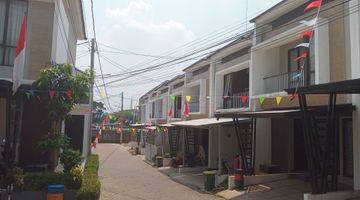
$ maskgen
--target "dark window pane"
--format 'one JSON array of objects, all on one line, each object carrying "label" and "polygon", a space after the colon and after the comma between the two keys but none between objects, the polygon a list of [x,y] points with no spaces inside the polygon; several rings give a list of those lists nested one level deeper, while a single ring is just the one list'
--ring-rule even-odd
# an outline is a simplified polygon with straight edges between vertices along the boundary
[{"label": "dark window pane", "polygon": [[5,49],[5,60],[4,65],[11,66],[13,66],[14,62],[15,54],[15,48],[11,48],[9,47]]},{"label": "dark window pane", "polygon": [[[5,23],[6,6],[5,0],[0,0],[0,44],[4,43],[3,42],[4,32],[5,25],[4,21]],[[1,59],[0,61],[1,63]]]}]

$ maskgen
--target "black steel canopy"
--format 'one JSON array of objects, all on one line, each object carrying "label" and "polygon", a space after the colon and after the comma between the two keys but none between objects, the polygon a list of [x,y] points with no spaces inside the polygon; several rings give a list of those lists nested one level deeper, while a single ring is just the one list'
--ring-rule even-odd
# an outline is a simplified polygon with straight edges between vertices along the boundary
[{"label": "black steel canopy", "polygon": [[360,94],[360,79],[351,79],[353,80],[348,80],[336,82],[327,83],[323,84],[308,86],[298,88],[297,90],[294,88],[286,90],[289,94],[299,93],[300,94],[328,94],[332,93],[337,94]]}]

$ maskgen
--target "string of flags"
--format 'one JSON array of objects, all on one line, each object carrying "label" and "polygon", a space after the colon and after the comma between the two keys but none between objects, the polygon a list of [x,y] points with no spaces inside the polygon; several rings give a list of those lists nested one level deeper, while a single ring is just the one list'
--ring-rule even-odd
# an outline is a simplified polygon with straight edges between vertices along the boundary
[{"label": "string of flags", "polygon": [[25,95],[29,101],[30,99],[36,98],[40,101],[42,101],[44,99],[54,100],[57,97],[64,97],[68,99],[68,100],[72,100],[73,98],[73,91],[71,90],[62,91],[54,90],[47,90],[49,91],[41,90],[30,89],[28,90],[23,90]]},{"label": "string of flags", "polygon": [[[323,0],[312,0],[306,7],[303,13],[307,13],[315,9],[317,9],[317,13],[315,18],[309,21],[303,20],[299,22],[311,28],[310,29],[300,33],[299,36],[304,39],[304,42],[297,45],[296,48],[303,48],[306,50],[300,55],[293,61],[302,62],[301,66],[301,70],[296,74],[292,76],[292,80],[300,79],[302,76],[304,72],[304,68],[306,63],[306,61],[310,54],[309,51],[310,46],[311,48],[311,41],[313,38],[315,34],[315,28],[317,24],[322,4],[323,4]],[[296,87],[295,93],[293,93],[290,97],[290,101],[292,101],[297,98],[299,98],[299,94],[298,96],[297,92],[300,82],[301,81],[297,81],[298,85]],[[282,96],[278,96],[274,98],[277,105],[280,105],[283,99],[283,97]],[[259,97],[258,99],[261,106],[265,103],[266,98],[264,97]]]}]

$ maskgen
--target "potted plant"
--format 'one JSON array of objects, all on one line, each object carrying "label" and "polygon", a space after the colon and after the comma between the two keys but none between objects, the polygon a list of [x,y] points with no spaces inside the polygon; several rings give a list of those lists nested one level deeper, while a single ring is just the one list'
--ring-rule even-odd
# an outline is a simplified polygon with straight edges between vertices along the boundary
[{"label": "potted plant", "polygon": [[163,166],[166,167],[171,166],[171,155],[169,153],[165,153],[167,154],[164,154],[163,159]]}]

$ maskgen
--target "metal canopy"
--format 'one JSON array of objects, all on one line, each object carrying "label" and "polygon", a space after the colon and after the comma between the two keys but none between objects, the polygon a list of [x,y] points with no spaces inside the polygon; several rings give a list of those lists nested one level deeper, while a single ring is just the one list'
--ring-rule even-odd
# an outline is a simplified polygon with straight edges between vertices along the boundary
[{"label": "metal canopy", "polygon": [[301,112],[301,110],[299,109],[292,109],[288,110],[277,110],[261,111],[257,111],[253,112],[249,111],[224,113],[219,113],[215,114],[216,117],[221,118],[235,118],[233,117],[240,118],[275,118],[294,117],[298,117]]},{"label": "metal canopy", "polygon": [[293,89],[286,90],[288,93],[293,94],[297,92],[303,94],[328,94],[332,93],[337,94],[360,94],[360,79],[355,79],[351,80],[348,80],[323,84],[309,86],[298,88],[297,91],[293,87]]},{"label": "metal canopy", "polygon": [[[205,128],[213,126],[221,125],[226,124],[230,124],[234,121],[233,120],[232,118],[224,118],[217,120],[219,119],[213,118],[204,118],[206,119],[202,119],[185,121],[171,123],[172,125],[177,126],[192,128]],[[249,120],[247,119],[242,119],[245,120]]]},{"label": "metal canopy", "polygon": [[[312,193],[321,194],[331,191],[336,191],[338,188],[339,154],[339,121],[340,113],[343,112],[336,103],[337,98],[337,94],[360,94],[360,79],[355,79],[353,80],[349,80],[324,84],[302,87],[301,88],[288,90],[287,92],[291,94],[298,93],[299,95],[299,102],[302,113],[303,133],[306,147],[305,148],[308,166],[311,178]],[[327,110],[321,119],[309,110],[311,109],[307,104],[307,95],[312,95],[315,94],[329,94],[329,101],[327,106]],[[350,104],[351,110],[347,109],[344,111],[351,111],[355,108]]]}]

